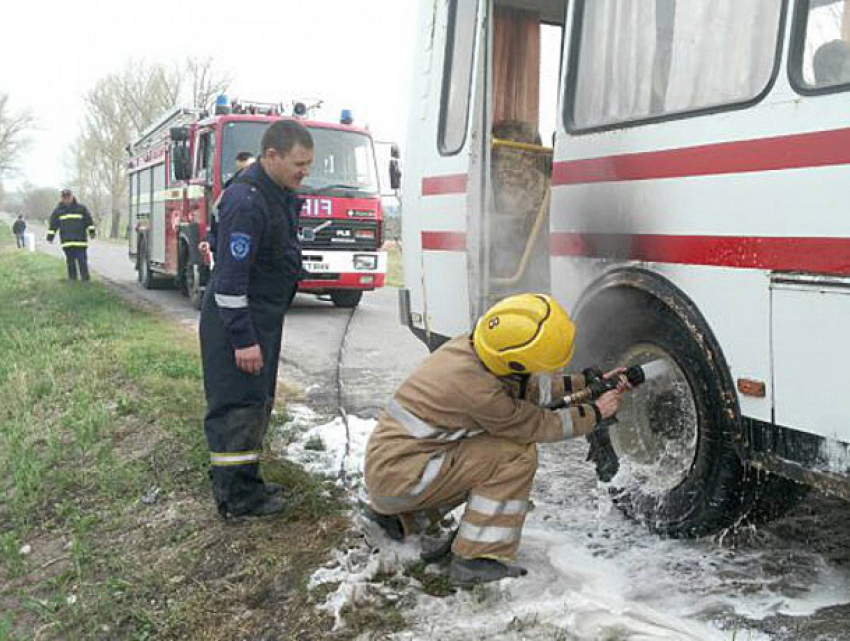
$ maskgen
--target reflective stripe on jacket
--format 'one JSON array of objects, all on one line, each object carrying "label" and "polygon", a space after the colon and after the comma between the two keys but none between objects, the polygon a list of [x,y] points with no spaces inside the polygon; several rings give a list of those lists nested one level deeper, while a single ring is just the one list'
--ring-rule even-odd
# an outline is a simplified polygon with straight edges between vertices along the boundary
[{"label": "reflective stripe on jacket", "polygon": [[87,247],[89,235],[93,236],[95,231],[93,220],[88,210],[85,206],[75,199],[69,204],[60,203],[53,211],[50,218],[47,239],[52,241],[56,233],[59,232],[62,248],[79,247]]}]

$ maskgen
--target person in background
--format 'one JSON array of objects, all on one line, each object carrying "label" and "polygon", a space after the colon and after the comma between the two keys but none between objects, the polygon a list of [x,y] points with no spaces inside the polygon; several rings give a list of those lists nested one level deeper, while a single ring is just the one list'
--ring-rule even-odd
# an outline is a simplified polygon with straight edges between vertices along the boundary
[{"label": "person in background", "polygon": [[27,225],[23,218],[23,215],[19,215],[13,224],[12,231],[16,238],[16,243],[18,249],[25,249],[25,234]]},{"label": "person in background", "polygon": [[50,218],[46,241],[52,243],[57,232],[60,236],[61,245],[66,257],[68,279],[76,282],[78,272],[83,281],[90,281],[87,257],[88,240],[96,235],[93,220],[86,206],[78,202],[70,189],[62,189],[60,196],[60,203],[53,211]]},{"label": "person in background", "polygon": [[216,236],[218,220],[218,212],[222,196],[225,190],[234,182],[244,169],[254,163],[256,159],[254,155],[249,152],[242,151],[238,153],[235,158],[235,162],[236,172],[225,182],[221,193],[211,209],[209,219],[209,225],[204,239],[199,243],[198,248],[201,254],[214,253],[216,248]]}]

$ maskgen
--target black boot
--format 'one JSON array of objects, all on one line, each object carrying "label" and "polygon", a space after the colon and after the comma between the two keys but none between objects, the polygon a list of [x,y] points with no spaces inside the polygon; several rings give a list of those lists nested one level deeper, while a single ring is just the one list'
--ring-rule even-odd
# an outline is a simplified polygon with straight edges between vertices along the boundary
[{"label": "black boot", "polygon": [[515,578],[528,574],[525,568],[505,564],[494,559],[482,558],[471,558],[453,557],[450,568],[450,581],[453,585],[463,588],[470,588],[476,585],[500,580],[504,578]]},{"label": "black boot", "polygon": [[364,517],[378,525],[391,540],[400,541],[404,539],[404,532],[402,524],[400,520],[397,516],[380,514],[367,505],[361,503],[361,510]]},{"label": "black boot", "polygon": [[430,545],[423,545],[423,549],[420,555],[420,559],[427,564],[438,562],[448,557],[451,553],[451,549],[454,541],[458,533],[459,528],[455,528],[446,538],[434,542]]},{"label": "black boot", "polygon": [[278,514],[284,511],[287,507],[287,503],[280,495],[265,495],[261,501],[248,505],[220,505],[219,510],[222,517],[227,521],[231,521],[244,518],[253,518],[270,516]]}]

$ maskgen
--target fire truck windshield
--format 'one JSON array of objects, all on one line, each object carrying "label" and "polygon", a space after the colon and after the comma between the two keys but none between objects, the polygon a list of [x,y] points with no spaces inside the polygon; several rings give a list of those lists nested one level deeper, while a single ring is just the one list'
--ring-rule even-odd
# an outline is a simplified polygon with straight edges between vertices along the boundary
[{"label": "fire truck windshield", "polygon": [[[371,138],[363,133],[323,127],[308,127],[315,144],[315,160],[310,174],[302,183],[302,192],[312,193],[355,192],[359,196],[374,196],[379,192],[375,157]],[[224,128],[221,163],[223,184],[235,174],[235,156],[244,151],[252,153],[259,158],[262,136],[268,126],[268,122],[241,122],[227,122]]]}]

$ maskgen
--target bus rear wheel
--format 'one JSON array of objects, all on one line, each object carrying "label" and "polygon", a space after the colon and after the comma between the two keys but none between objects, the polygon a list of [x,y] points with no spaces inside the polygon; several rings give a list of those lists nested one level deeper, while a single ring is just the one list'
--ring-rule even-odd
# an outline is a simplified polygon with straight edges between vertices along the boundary
[{"label": "bus rear wheel", "polygon": [[363,292],[359,290],[334,290],[330,292],[330,299],[336,307],[347,308],[355,308],[361,301]]},{"label": "bus rear wheel", "polygon": [[625,396],[618,416],[619,422],[607,431],[594,433],[589,439],[598,477],[608,484],[615,503],[629,516],[647,525],[651,530],[667,536],[686,537],[709,535],[738,523],[754,503],[754,476],[743,464],[733,444],[738,427],[737,411],[730,411],[727,384],[717,357],[705,351],[707,329],[702,331],[697,323],[685,321],[657,298],[625,287],[600,295],[610,299],[599,308],[592,309],[584,322],[590,331],[589,341],[605,369],[657,361],[664,371]]}]

